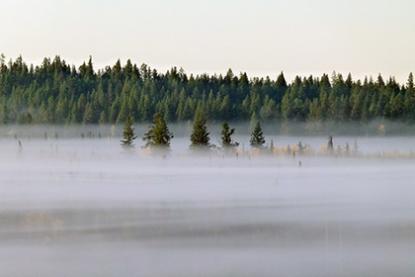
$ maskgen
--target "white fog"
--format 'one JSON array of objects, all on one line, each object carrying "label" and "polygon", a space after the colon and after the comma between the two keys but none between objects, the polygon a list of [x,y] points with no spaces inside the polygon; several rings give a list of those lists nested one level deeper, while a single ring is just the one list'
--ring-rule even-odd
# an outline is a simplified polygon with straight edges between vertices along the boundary
[{"label": "white fog", "polygon": [[[317,153],[327,142],[327,135],[283,135],[265,131],[268,146],[271,139],[277,148],[301,142],[316,151],[311,155],[250,155],[249,136],[238,132],[235,137],[247,153],[236,155],[222,155],[218,149],[208,154],[195,156],[189,151],[188,126],[175,126],[171,153],[166,156],[154,156],[141,148],[143,142],[138,137],[135,149],[129,152],[120,147],[120,130],[109,127],[56,128],[52,127],[5,127],[0,130],[0,258],[1,276],[33,277],[78,276],[98,277],[121,276],[279,276],[284,277],[311,276],[411,276],[415,274],[413,255],[415,251],[415,145],[415,136],[379,136],[334,134],[334,146],[356,145],[359,151],[354,155],[321,155]],[[212,143],[219,145],[218,128],[212,127]],[[141,136],[145,126],[136,126],[137,135]]]}]

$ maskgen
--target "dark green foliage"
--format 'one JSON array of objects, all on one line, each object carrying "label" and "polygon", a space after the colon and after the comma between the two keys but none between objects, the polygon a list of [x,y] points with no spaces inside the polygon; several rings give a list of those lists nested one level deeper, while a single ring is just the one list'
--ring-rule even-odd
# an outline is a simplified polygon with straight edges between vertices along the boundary
[{"label": "dark green foliage", "polygon": [[166,122],[164,118],[160,113],[156,113],[153,119],[153,121],[152,125],[148,131],[144,134],[143,140],[146,141],[146,146],[167,147],[171,146],[170,145],[170,141],[173,136],[169,130]]},{"label": "dark green foliage", "polygon": [[259,121],[257,121],[253,130],[251,136],[250,142],[251,146],[256,147],[262,147],[265,143],[265,139],[263,133],[262,128]]},{"label": "dark green foliage", "polygon": [[194,119],[193,126],[193,130],[191,136],[191,146],[194,147],[204,147],[209,146],[209,140],[210,142],[209,134],[207,130],[206,122],[206,118],[203,112],[199,110],[196,114]]},{"label": "dark green foliage", "polygon": [[232,135],[234,134],[235,130],[233,127],[232,130],[227,122],[224,122],[222,126],[221,136],[222,144],[223,147],[228,147],[237,146],[240,144],[236,142],[234,142],[232,140]]},{"label": "dark green foliage", "polygon": [[375,80],[353,81],[350,74],[345,78],[339,74],[333,74],[331,80],[327,74],[319,78],[311,77],[306,78],[297,77],[289,84],[281,72],[274,81],[267,77],[249,79],[246,73],[234,74],[230,69],[226,75],[188,75],[174,67],[164,74],[158,72],[145,65],[139,67],[128,60],[124,66],[119,60],[111,67],[96,72],[91,58],[78,68],[69,65],[59,57],[52,59],[45,58],[39,66],[27,66],[21,57],[6,63],[4,56],[0,56],[0,123],[9,124],[19,123],[24,124],[54,123],[65,124],[78,123],[93,124],[118,123],[126,121],[127,116],[131,115],[136,122],[147,122],[152,120],[152,114],[163,113],[167,121],[184,121],[191,120],[200,106],[208,120],[248,120],[255,114],[258,120],[282,119],[304,121],[344,121],[348,120],[363,121],[379,118],[415,122],[415,87],[412,73],[403,87],[392,78],[386,79],[379,75]]},{"label": "dark green foliage", "polygon": [[128,116],[125,122],[124,128],[123,131],[123,139],[121,140],[122,146],[127,147],[131,147],[133,146],[133,142],[136,138],[134,131],[133,122],[133,120],[131,116]]}]

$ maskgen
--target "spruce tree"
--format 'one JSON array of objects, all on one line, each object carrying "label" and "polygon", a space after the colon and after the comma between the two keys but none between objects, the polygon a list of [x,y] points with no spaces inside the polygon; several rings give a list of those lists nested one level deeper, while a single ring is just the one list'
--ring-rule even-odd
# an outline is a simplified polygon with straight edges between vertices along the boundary
[{"label": "spruce tree", "polygon": [[235,130],[233,127],[232,130],[227,122],[224,122],[222,126],[222,130],[221,134],[222,144],[223,147],[228,147],[237,146],[240,144],[237,142],[233,142],[232,139],[232,135],[234,134]]},{"label": "spruce tree", "polygon": [[410,90],[414,89],[414,77],[412,71],[409,75],[407,85],[407,89]]},{"label": "spruce tree", "polygon": [[125,122],[123,132],[123,139],[121,140],[122,146],[127,147],[133,147],[133,142],[136,138],[133,125],[133,120],[131,116],[128,116]]},{"label": "spruce tree", "polygon": [[209,133],[207,130],[206,121],[206,119],[202,111],[201,112],[200,110],[196,112],[193,124],[193,130],[191,136],[191,146],[194,147],[204,147],[209,146],[209,140],[210,142]]},{"label": "spruce tree", "polygon": [[265,138],[264,138],[262,129],[259,121],[258,120],[252,132],[250,142],[251,146],[256,147],[262,147],[265,143]]},{"label": "spruce tree", "polygon": [[170,141],[173,136],[171,132],[169,130],[166,122],[164,118],[160,113],[156,113],[154,116],[152,125],[151,125],[149,130],[144,134],[143,140],[146,141],[146,147],[150,146],[163,147],[169,147],[170,145]]}]

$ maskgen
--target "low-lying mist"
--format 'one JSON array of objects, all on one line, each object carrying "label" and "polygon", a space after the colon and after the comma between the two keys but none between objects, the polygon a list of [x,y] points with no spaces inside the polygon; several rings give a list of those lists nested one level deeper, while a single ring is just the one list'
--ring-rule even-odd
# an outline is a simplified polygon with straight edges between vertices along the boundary
[{"label": "low-lying mist", "polygon": [[[333,156],[357,157],[410,158],[415,158],[415,135],[412,135],[413,126],[397,123],[373,122],[369,124],[351,123],[338,124],[332,123],[288,123],[275,122],[262,124],[266,142],[261,154],[273,154],[273,156],[299,154],[306,156],[324,156],[328,154],[326,150],[329,135],[334,137],[334,147]],[[79,142],[72,145],[72,151],[77,152],[77,145],[87,145],[86,141],[93,139],[96,140],[96,145],[107,144],[112,147],[97,150],[96,152],[104,153],[117,147],[120,143],[123,127],[119,125],[71,125],[67,126],[53,125],[5,125],[0,127],[0,139],[5,144],[9,145],[6,150],[20,153],[29,151],[27,146],[36,143],[64,151],[66,145],[65,141],[75,140]],[[171,149],[170,154],[189,154],[190,136],[192,129],[192,123],[183,123],[169,124],[170,129],[174,136],[171,142]],[[233,139],[240,144],[235,150],[241,156],[250,156],[258,154],[250,146],[250,133],[252,128],[251,123],[231,123],[231,127],[236,129]],[[211,150],[208,155],[218,154],[220,156],[224,154],[221,148],[221,124],[212,123],[207,127],[210,135]],[[135,147],[132,152],[144,156],[152,152],[142,149],[145,144],[142,139],[150,124],[135,124],[135,133],[137,137],[134,143]],[[119,155],[118,151],[112,154]],[[300,148],[304,148],[302,152]]]},{"label": "low-lying mist", "polygon": [[[224,154],[220,147],[220,125],[210,124],[211,143],[217,145],[203,155],[195,155],[189,147],[191,124],[169,125],[175,136],[168,155],[155,155],[141,147],[145,144],[141,139],[148,125],[135,125],[137,136],[134,149],[127,151],[120,146],[121,126],[2,126],[0,130],[0,276],[44,277],[65,276],[275,276],[299,277],[306,276],[413,276],[415,272],[412,254],[415,250],[415,173],[414,160],[409,154],[415,151],[415,137],[358,133],[341,134],[331,130],[320,134],[300,133],[285,133],[273,124],[264,124],[265,148],[258,152],[249,146],[249,123],[231,124],[237,129],[234,139],[240,142],[238,153]],[[324,153],[329,135],[334,135],[334,148],[357,144],[357,154]],[[277,152],[289,146],[292,151],[300,141],[315,151],[294,154]],[[270,155],[271,139],[276,149]],[[394,156],[380,155],[394,152]]]}]

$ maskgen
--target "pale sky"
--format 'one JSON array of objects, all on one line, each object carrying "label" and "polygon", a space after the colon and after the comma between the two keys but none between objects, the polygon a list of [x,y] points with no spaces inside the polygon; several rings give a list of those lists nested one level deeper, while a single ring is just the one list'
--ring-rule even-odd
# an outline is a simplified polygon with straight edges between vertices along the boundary
[{"label": "pale sky", "polygon": [[400,82],[406,81],[409,71],[415,71],[415,0],[267,0],[116,0],[0,0],[0,53],[4,53],[7,58],[15,58],[20,54],[29,63],[39,63],[44,56],[52,57],[59,54],[69,62],[78,65],[92,54],[96,67],[112,64],[119,58],[124,62],[128,57],[138,64],[145,63],[163,71],[172,66],[183,67],[187,73],[224,73],[230,67],[237,73],[245,71],[251,75],[276,77],[283,70],[290,79],[296,74],[303,75],[339,72],[346,74],[350,72],[356,77],[367,75],[377,76],[381,72],[384,76],[395,75]]}]

